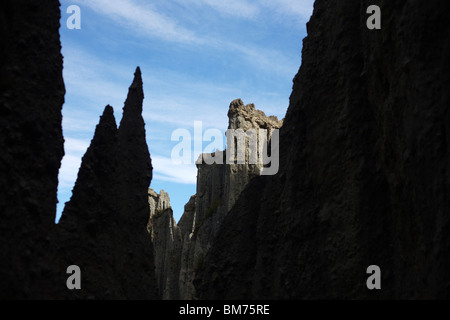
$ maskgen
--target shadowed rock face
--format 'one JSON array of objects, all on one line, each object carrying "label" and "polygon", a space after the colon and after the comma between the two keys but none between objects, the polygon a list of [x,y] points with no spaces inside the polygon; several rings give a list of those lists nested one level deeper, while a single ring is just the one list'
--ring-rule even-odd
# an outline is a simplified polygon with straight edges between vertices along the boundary
[{"label": "shadowed rock face", "polygon": [[[73,264],[79,266],[83,275],[82,291],[75,290],[72,294],[77,298],[96,297],[102,291],[106,297],[119,294],[116,290],[118,284],[110,265],[114,262],[114,257],[117,235],[112,232],[118,227],[117,222],[119,201],[117,201],[118,169],[117,153],[118,155],[117,128],[112,107],[107,106],[96,128],[95,135],[83,158],[71,199],[66,205],[58,225],[58,239],[56,255],[60,258],[60,269]],[[69,297],[69,290],[61,290],[64,297]]]},{"label": "shadowed rock face", "polygon": [[155,271],[160,297],[164,299],[179,298],[179,284],[178,275],[180,268],[180,255],[182,242],[182,235],[181,231],[177,226],[173,216],[173,212],[170,203],[170,199],[168,194],[162,189],[158,195],[153,189],[149,188],[148,193],[148,198],[150,213],[148,228],[152,241],[154,251]]},{"label": "shadowed rock face", "polygon": [[88,149],[82,159],[82,163],[79,171],[76,183],[73,190],[71,200],[67,202],[60,220],[59,226],[64,226],[69,229],[75,229],[80,223],[80,221],[98,220],[99,223],[106,222],[113,217],[118,205],[116,185],[118,172],[118,163],[117,159],[118,149],[117,129],[112,106],[107,106],[104,111],[96,128],[95,134]]},{"label": "shadowed rock face", "polygon": [[95,135],[83,159],[71,200],[67,203],[58,227],[60,232],[58,256],[67,256],[65,261],[67,265],[76,264],[82,269],[84,288],[67,293],[69,297],[84,298],[114,298],[148,299],[157,298],[152,247],[146,228],[149,214],[147,198],[147,189],[151,180],[152,170],[150,158],[145,138],[144,122],[141,115],[143,98],[141,74],[138,67],[125,103],[123,117],[119,128],[117,130],[112,108],[107,106],[96,130]]},{"label": "shadowed rock face", "polygon": [[43,3],[26,1],[6,0],[0,2],[0,204],[0,298],[26,298],[33,294],[37,286],[37,280],[47,275],[45,268],[40,265],[40,260],[45,259],[35,246],[45,247],[49,245],[54,226],[57,198],[58,169],[64,153],[61,122],[62,118],[61,113],[65,91],[62,75],[62,58],[58,31],[60,15],[59,2],[50,0]]},{"label": "shadowed rock face", "polygon": [[[449,112],[450,32],[444,1],[341,1],[317,0],[304,42],[301,68],[295,78],[289,106],[280,135],[280,172],[275,176],[263,176],[252,179],[226,217],[195,281],[197,294],[201,299],[270,298],[450,298],[450,227],[449,184],[450,116]],[[373,3],[379,5],[382,12],[382,30],[366,29],[366,8]],[[374,264],[381,268],[381,290],[367,290],[367,267]]]}]

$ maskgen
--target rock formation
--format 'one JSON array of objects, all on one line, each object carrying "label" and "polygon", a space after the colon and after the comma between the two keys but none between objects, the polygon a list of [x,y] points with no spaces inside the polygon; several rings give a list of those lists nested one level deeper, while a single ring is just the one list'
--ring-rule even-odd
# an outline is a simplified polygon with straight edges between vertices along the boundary
[{"label": "rock formation", "polygon": [[170,199],[169,195],[164,190],[160,190],[159,194],[155,192],[152,188],[148,188],[148,202],[150,210],[150,216],[149,214],[150,221],[155,215],[159,215],[158,216],[164,211],[169,208],[171,208]]},{"label": "rock formation", "polygon": [[[304,40],[301,68],[295,78],[289,106],[280,135],[280,172],[274,176],[258,176],[251,180],[221,224],[221,228],[207,254],[194,282],[199,299],[391,298],[450,298],[450,209],[448,193],[450,178],[450,115],[449,111],[450,27],[444,1],[342,1],[316,0],[312,17],[307,26],[308,35]],[[382,30],[366,29],[366,10],[372,3],[380,6],[382,14]],[[378,265],[381,270],[381,290],[368,290],[366,269],[371,265]]]},{"label": "rock formation", "polygon": [[[0,298],[181,298],[218,299],[383,298],[450,298],[450,206],[448,192],[450,185],[450,92],[450,32],[445,1],[316,0],[304,43],[300,70],[294,79],[290,103],[280,134],[280,166],[277,175],[263,177],[261,164],[206,164],[207,154],[198,164],[197,194],[190,199],[178,224],[174,222],[172,212],[160,195],[156,195],[154,213],[149,217],[149,187],[152,171],[141,113],[143,95],[141,75],[137,68],[125,105],[122,120],[117,130],[111,107],[106,107],[89,148],[84,157],[72,198],[66,206],[60,225],[55,225],[57,175],[63,153],[61,110],[64,99],[61,47],[58,34],[60,15],[58,0],[35,3],[23,0],[3,0],[0,5],[0,289]],[[238,99],[229,106],[230,128],[277,128],[281,123],[270,117],[260,116],[252,105],[245,106]],[[66,267],[71,264],[80,265],[82,273],[82,290],[69,291],[66,287]],[[375,4],[382,9],[382,30],[366,29],[367,7]],[[368,290],[366,283],[370,264],[381,268],[381,290]],[[228,151],[213,154],[226,158]]]},{"label": "rock formation", "polygon": [[[173,284],[171,289],[164,292],[162,299],[193,299],[196,295],[193,283],[196,273],[203,265],[204,257],[216,235],[224,218],[245,186],[252,178],[261,174],[263,167],[262,163],[249,164],[249,141],[246,142],[245,164],[233,163],[226,163],[227,151],[217,151],[212,154],[202,154],[196,162],[198,170],[197,179],[197,192],[186,205],[178,226],[173,219],[171,210],[162,211],[162,209],[150,218],[152,225],[151,229],[155,255],[155,260],[164,265],[161,269],[167,270],[167,266],[172,266],[172,271],[158,272],[158,262],[156,266],[158,281],[163,288],[168,287],[167,280],[174,284],[177,278],[177,288]],[[257,130],[266,128],[265,134],[270,135],[273,129],[279,129],[283,123],[273,116],[268,117],[261,111],[256,109],[253,104],[246,105],[238,99],[231,102],[228,113],[229,121],[229,129],[241,129],[246,132],[251,129]],[[150,196],[150,211],[159,201],[155,194]],[[210,164],[205,163],[212,157],[220,158],[222,162]]]},{"label": "rock formation", "polygon": [[123,117],[117,130],[112,107],[106,107],[90,146],[84,155],[71,200],[66,205],[59,223],[59,257],[65,250],[66,264],[77,264],[83,271],[84,289],[71,291],[68,297],[85,298],[120,298],[143,299],[157,298],[154,270],[153,252],[150,239],[146,230],[146,223],[148,219],[148,209],[147,190],[152,174],[151,162],[145,138],[145,126],[141,115],[143,98],[141,72],[138,67],[125,103]]}]

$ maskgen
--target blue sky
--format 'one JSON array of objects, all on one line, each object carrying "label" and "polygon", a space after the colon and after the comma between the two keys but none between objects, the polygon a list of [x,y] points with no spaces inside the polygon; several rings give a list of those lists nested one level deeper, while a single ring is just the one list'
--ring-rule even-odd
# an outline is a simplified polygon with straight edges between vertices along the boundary
[{"label": "blue sky", "polygon": [[[65,202],[69,200],[82,157],[90,143],[100,116],[107,104],[113,105],[117,124],[122,116],[122,108],[137,65],[141,68],[145,95],[143,110],[148,144],[154,169],[151,187],[158,192],[162,189],[169,193],[176,221],[180,218],[185,204],[196,191],[196,169],[194,162],[198,155],[194,154],[192,164],[176,164],[171,161],[171,151],[178,141],[171,141],[172,132],[181,127],[193,133],[194,121],[202,121],[203,130],[217,128],[224,132],[228,125],[227,113],[229,102],[240,97],[245,104],[253,103],[268,115],[276,115],[280,119],[284,117],[289,101],[293,79],[300,65],[302,40],[306,35],[306,24],[312,12],[313,0],[111,0],[61,0],[61,38],[64,67],[63,73],[66,90],[63,112],[63,131],[65,139],[65,152],[59,176],[57,221],[60,216]],[[81,29],[68,29],[65,22],[72,14],[66,12],[68,6],[76,4],[81,9]]]}]

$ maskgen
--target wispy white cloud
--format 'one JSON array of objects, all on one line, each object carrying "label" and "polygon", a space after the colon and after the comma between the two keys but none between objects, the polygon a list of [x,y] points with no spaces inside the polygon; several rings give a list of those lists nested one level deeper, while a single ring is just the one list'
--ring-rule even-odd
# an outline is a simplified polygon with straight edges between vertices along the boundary
[{"label": "wispy white cloud", "polygon": [[83,0],[74,0],[75,2],[88,7],[95,11],[112,19],[117,23],[130,28],[136,33],[142,33],[172,41],[181,42],[198,42],[199,40],[193,32],[177,24],[176,21],[157,11],[145,2],[139,2],[139,4],[130,0],[97,0],[93,1]]},{"label": "wispy white cloud", "polygon": [[287,56],[275,49],[263,48],[253,45],[247,45],[247,46],[235,43],[227,42],[224,46],[239,53],[249,63],[255,66],[260,70],[268,71],[283,76],[293,77],[293,71],[298,66],[300,58],[298,60],[290,59]]},{"label": "wispy white cloud", "polygon": [[[220,88],[214,88],[206,83],[204,88],[211,88],[210,92],[216,93],[215,101],[213,97],[202,96],[200,100],[197,93],[185,92],[180,85],[180,91],[175,95],[169,92],[163,95],[157,96],[149,95],[148,99],[144,102],[144,107],[143,116],[147,123],[151,123],[155,122],[162,123],[167,127],[173,127],[182,128],[191,127],[195,121],[203,121],[207,126],[214,127],[226,127],[228,123],[227,116],[228,105],[232,99],[227,97],[240,98],[234,96],[230,93],[224,93],[220,92]],[[207,92],[199,89],[197,92]],[[200,84],[197,85],[201,88]]]},{"label": "wispy white cloud", "polygon": [[[65,137],[69,137],[73,134],[81,135],[92,136],[95,129],[95,127],[98,122],[98,117],[91,116],[91,112],[85,112],[81,111],[77,112],[72,111],[71,116],[63,115],[63,129]],[[62,111],[65,113],[65,110]]]},{"label": "wispy white cloud", "polygon": [[67,94],[70,102],[71,95],[76,95],[83,98],[83,102],[91,105],[78,105],[71,109],[75,110],[82,108],[86,109],[93,108],[96,114],[108,104],[115,106],[120,107],[125,99],[127,90],[127,82],[131,83],[133,68],[122,64],[114,64],[113,68],[111,62],[105,61],[83,49],[73,46],[65,46],[62,51],[65,56],[63,74],[66,85],[70,90]]},{"label": "wispy white cloud", "polygon": [[161,156],[157,155],[152,155],[153,177],[155,179],[179,183],[188,184],[195,184],[196,182],[197,169],[194,163],[190,164],[175,164],[171,158]]},{"label": "wispy white cloud", "polygon": [[59,188],[60,193],[63,189],[66,190],[70,190],[73,186],[76,179],[81,162],[81,157],[74,155],[70,154],[66,154],[62,160],[61,167],[59,173]]},{"label": "wispy white cloud", "polygon": [[292,18],[297,18],[299,22],[303,23],[309,20],[312,13],[313,9],[314,0],[263,0],[262,4],[274,10],[279,14],[285,16],[289,16]]},{"label": "wispy white cloud", "polygon": [[70,138],[65,138],[64,146],[66,151],[67,152],[79,154],[84,154],[86,151],[90,143],[89,141],[85,140]]},{"label": "wispy white cloud", "polygon": [[[272,17],[275,13],[279,18],[284,17],[289,17],[304,22],[310,18],[312,11],[314,0],[259,0],[255,1],[247,0],[178,0],[176,1],[187,7],[194,6],[198,8],[205,7],[210,7],[218,13],[222,15],[232,16],[237,18],[252,19],[262,19],[269,11]],[[278,19],[279,22],[283,22],[283,19]],[[289,21],[284,21],[286,24]],[[289,19],[290,24],[291,19]]]},{"label": "wispy white cloud", "polygon": [[[222,35],[215,33],[209,33],[206,29],[201,31],[182,26],[181,17],[177,16],[169,17],[142,1],[122,0],[98,0],[94,1],[82,0],[73,0],[90,8],[100,14],[113,20],[116,24],[124,26],[131,32],[153,38],[158,38],[166,41],[182,43],[192,46],[200,46],[206,49],[212,49],[227,52],[233,51],[248,63],[259,69],[284,75],[292,73],[292,66],[299,63],[287,58],[284,53],[276,49],[258,46],[247,43],[243,45],[233,41]],[[309,8],[313,0],[294,1],[288,0],[264,1],[260,3],[237,0],[220,1],[212,0],[191,0],[186,4],[209,6],[220,13],[241,17],[252,18],[258,17],[262,22],[266,17],[262,16],[261,12],[267,12],[267,8],[272,11],[282,15],[279,21],[283,21],[284,16],[299,17],[298,21],[302,21],[311,14]],[[272,62],[276,61],[276,65]]]},{"label": "wispy white cloud", "polygon": [[65,156],[63,157],[59,174],[59,189],[66,189],[70,190],[72,188],[77,176],[81,163],[81,159],[83,155],[86,151],[88,147],[90,142],[88,140],[84,140],[65,137],[64,147],[65,151]]},{"label": "wispy white cloud", "polygon": [[210,7],[222,14],[234,16],[244,18],[255,18],[258,14],[260,10],[259,6],[254,2],[250,2],[246,0],[229,0],[225,1],[211,0],[189,0],[184,2],[190,5],[205,5]]}]

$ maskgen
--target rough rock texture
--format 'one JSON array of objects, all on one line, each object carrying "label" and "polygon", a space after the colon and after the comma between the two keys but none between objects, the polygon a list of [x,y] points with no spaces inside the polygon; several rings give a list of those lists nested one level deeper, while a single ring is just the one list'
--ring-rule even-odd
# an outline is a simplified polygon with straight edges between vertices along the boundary
[{"label": "rough rock texture", "polygon": [[[160,216],[156,215],[151,219],[153,228],[153,240],[158,281],[161,287],[166,288],[162,297],[166,299],[194,299],[196,295],[193,283],[196,273],[203,265],[204,257],[219,229],[224,218],[235,201],[250,179],[260,174],[263,167],[262,163],[249,164],[248,143],[247,140],[246,151],[246,164],[226,163],[226,151],[217,151],[212,154],[203,154],[196,162],[198,170],[197,179],[197,192],[186,205],[178,226],[173,219],[171,210],[165,212]],[[251,129],[266,129],[269,136],[273,129],[279,129],[283,123],[273,116],[267,117],[261,110],[256,110],[253,104],[246,105],[238,99],[231,102],[228,113],[229,121],[229,129],[241,129],[245,132]],[[204,159],[212,156],[222,158],[222,163],[207,164]],[[151,212],[154,200],[149,200]],[[179,282],[177,287],[174,283],[175,278]],[[163,268],[164,272],[157,271]],[[170,286],[167,282],[171,282]]]},{"label": "rough rock texture", "polygon": [[276,116],[266,116],[264,112],[255,108],[255,105],[251,103],[252,104],[245,105],[241,99],[236,99],[231,102],[229,108],[228,112],[228,116],[229,122],[228,129],[242,129],[246,131],[250,129],[267,129],[269,130],[282,127],[283,120],[280,121]]},{"label": "rough rock texture", "polygon": [[[197,266],[193,267],[195,259],[190,248],[192,247],[191,242],[192,233],[195,215],[195,211],[196,195],[192,195],[184,207],[184,212],[179,221],[178,222],[178,226],[181,232],[182,240],[182,246],[180,254],[180,267],[178,279],[179,283],[179,292],[178,299],[193,299],[195,296],[195,289],[193,283],[195,276],[193,270],[197,270]],[[177,298],[176,296],[172,296],[171,299]]]},{"label": "rough rock texture", "polygon": [[[260,162],[254,164],[249,162],[249,139],[246,137],[245,146],[245,163],[241,164],[237,162],[237,149],[235,152],[235,156],[231,161],[227,161],[228,155],[228,150],[222,151],[217,151],[212,154],[202,154],[199,158],[196,163],[198,169],[197,180],[197,191],[195,201],[195,214],[193,218],[193,230],[194,236],[200,234],[206,237],[204,242],[209,244],[214,237],[224,217],[232,207],[241,192],[247,184],[252,178],[261,174],[263,164]],[[256,132],[260,129],[266,129],[269,136],[274,129],[279,129],[282,125],[282,121],[280,121],[274,116],[267,117],[262,111],[255,109],[254,104],[244,105],[241,99],[235,99],[230,104],[228,113],[229,123],[228,129],[235,130],[241,128],[245,134],[252,129]],[[205,161],[212,156],[223,159],[222,164],[218,163],[209,164]],[[203,229],[200,233],[196,232],[201,228]],[[208,245],[203,246],[207,250]],[[236,138],[236,144],[239,143]],[[235,149],[239,148],[235,145]]]},{"label": "rough rock texture", "polygon": [[155,192],[152,188],[148,188],[148,202],[150,210],[150,214],[149,217],[150,219],[156,215],[157,215],[161,214],[165,209],[171,208],[169,195],[164,190],[160,190],[159,194]]},{"label": "rough rock texture", "polygon": [[[301,68],[295,78],[289,106],[280,135],[280,172],[275,176],[260,176],[251,180],[227,216],[197,275],[195,286],[198,297],[203,299],[264,298],[450,298],[450,211],[449,199],[450,101],[450,26],[445,1],[358,1],[316,0],[312,18],[307,25],[308,36],[304,40]],[[366,29],[367,7],[373,4],[379,5],[382,13],[382,30]],[[381,290],[367,290],[367,267],[373,263],[381,267]]]},{"label": "rough rock texture", "polygon": [[182,239],[181,230],[177,227],[175,219],[173,217],[173,212],[171,206],[150,219],[149,229],[150,229],[154,250],[156,279],[160,295],[159,297],[163,299],[173,299],[179,297],[179,281],[178,276],[180,268]]},{"label": "rough rock texture", "polygon": [[46,248],[49,244],[54,226],[57,198],[58,169],[64,153],[61,122],[62,118],[61,113],[65,91],[62,75],[62,56],[58,30],[60,17],[59,2],[52,0],[42,3],[18,0],[3,0],[0,4],[0,204],[0,298],[29,298],[39,291],[38,281],[48,274],[45,269],[50,267],[44,252],[39,252],[36,248]]},{"label": "rough rock texture", "polygon": [[[259,135],[264,135],[263,131],[258,131],[261,129],[266,130],[266,140],[269,141],[274,129],[280,129],[284,120],[279,121],[276,116],[266,116],[263,111],[256,109],[254,104],[244,105],[241,99],[236,99],[230,103],[228,114],[229,122],[228,129],[235,130],[241,129],[246,133],[251,132],[248,130],[254,130],[258,135],[257,139],[258,145],[265,143]],[[225,213],[229,211],[250,179],[261,174],[263,167],[261,150],[258,150],[258,160],[256,164],[252,163],[249,151],[252,146],[247,138],[245,152],[245,164],[238,163],[238,145],[235,149],[235,157],[233,163],[228,163],[228,165],[223,167],[225,171],[225,178],[224,189],[226,202]],[[207,166],[202,165],[202,170],[212,170]],[[202,184],[200,188],[204,189],[208,184]],[[236,144],[240,142],[236,139]]]},{"label": "rough rock texture", "polygon": [[146,229],[149,214],[147,189],[151,180],[152,170],[150,157],[145,139],[145,126],[141,115],[143,98],[141,72],[138,67],[125,103],[123,117],[119,128],[117,130],[112,108],[107,106],[96,130],[95,135],[83,159],[71,199],[66,205],[58,226],[59,238],[58,257],[65,256],[67,265],[74,264],[80,267],[83,277],[83,290],[66,291],[68,297],[80,298],[137,299],[148,299],[157,298],[157,291],[154,270],[153,252],[150,239]]}]

